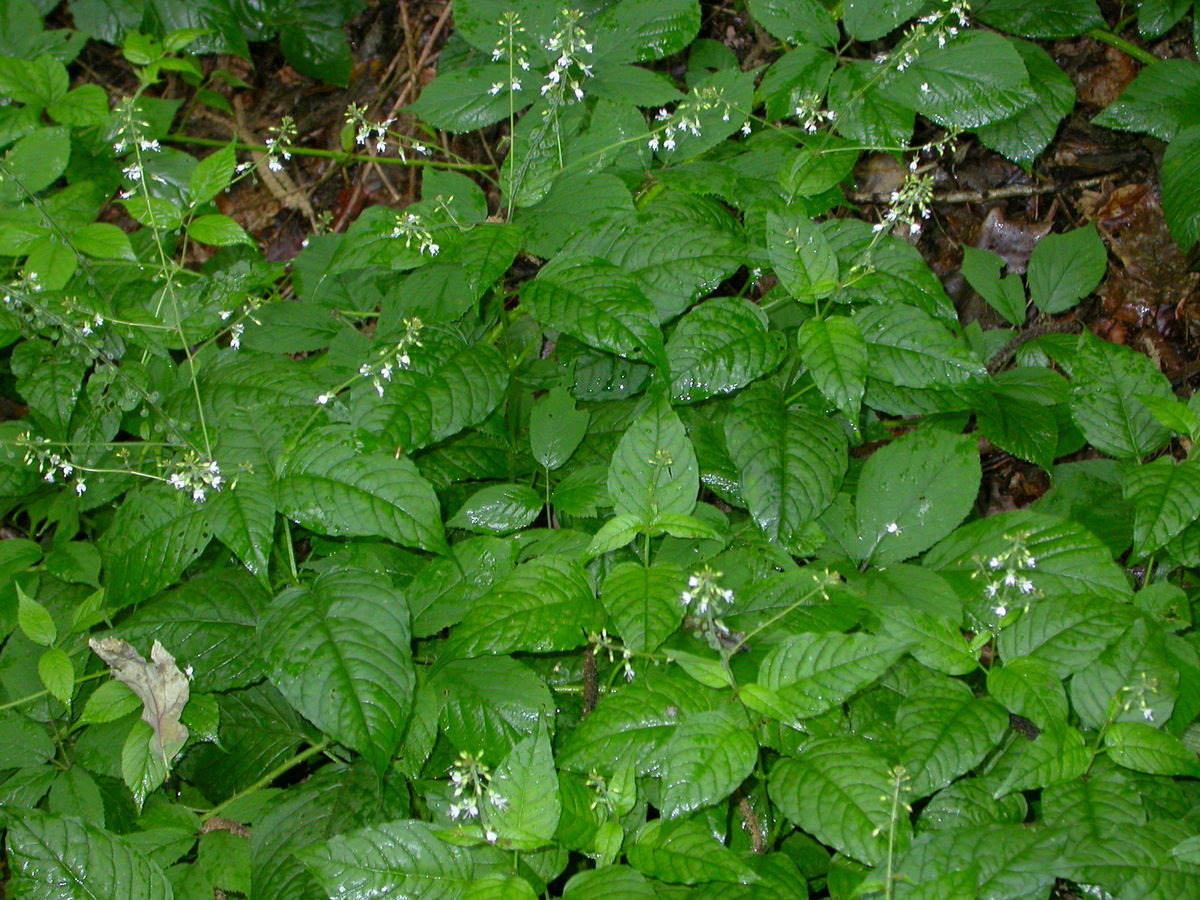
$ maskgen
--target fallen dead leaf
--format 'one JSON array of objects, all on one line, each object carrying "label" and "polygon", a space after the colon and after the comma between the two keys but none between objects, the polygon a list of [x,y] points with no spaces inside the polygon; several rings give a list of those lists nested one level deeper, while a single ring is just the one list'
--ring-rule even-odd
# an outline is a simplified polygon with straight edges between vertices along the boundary
[{"label": "fallen dead leaf", "polygon": [[142,700],[144,707],[142,718],[155,732],[157,749],[168,763],[182,748],[189,734],[187,727],[179,720],[189,698],[190,686],[188,678],[178,667],[173,656],[155,639],[148,663],[129,642],[110,637],[89,640],[89,646],[109,667],[114,678],[129,687]]}]

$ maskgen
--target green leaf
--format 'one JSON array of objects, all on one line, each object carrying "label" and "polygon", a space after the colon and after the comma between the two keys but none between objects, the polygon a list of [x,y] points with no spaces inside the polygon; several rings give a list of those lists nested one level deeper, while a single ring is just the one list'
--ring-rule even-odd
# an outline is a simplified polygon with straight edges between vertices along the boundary
[{"label": "green leaf", "polygon": [[971,436],[957,435],[935,429],[926,429],[904,435],[872,454],[863,469],[858,484],[857,499],[858,559],[881,565],[904,560],[924,551],[951,532],[971,510],[978,492],[981,474],[975,441]]},{"label": "green leaf", "polygon": [[436,495],[411,461],[387,452],[360,453],[344,429],[333,426],[309,432],[287,459],[284,477],[275,484],[276,502],[285,514],[317,533],[333,535],[381,536],[406,546],[413,546],[446,555],[450,552],[443,536],[439,504]]},{"label": "green leaf", "polygon": [[634,563],[620,563],[605,576],[601,591],[601,598],[617,633],[628,648],[635,652],[652,653],[679,627],[683,614],[679,596],[686,588],[686,573],[678,566],[656,565],[647,567]]},{"label": "green leaf", "polygon": [[678,416],[661,396],[626,430],[613,454],[608,473],[608,489],[617,515],[630,515],[647,525],[662,513],[690,514],[695,506],[699,485],[698,468],[694,449]]},{"label": "green leaf", "polygon": [[529,486],[517,484],[496,484],[483,488],[470,496],[457,513],[446,522],[447,526],[466,529],[478,533],[505,534],[525,528],[532,523],[542,511],[543,501]]},{"label": "green leaf", "polygon": [[1168,398],[1147,394],[1137,394],[1136,399],[1142,402],[1160,424],[1179,435],[1196,439],[1200,438],[1200,416],[1187,404],[1176,398]]},{"label": "green leaf", "polygon": [[646,823],[638,832],[634,842],[627,850],[628,862],[642,874],[672,884],[695,884],[707,882],[748,884],[760,879],[732,850],[718,841],[702,822],[688,818],[676,820],[657,819]]},{"label": "green leaf", "polygon": [[960,627],[962,616],[962,604],[946,580],[926,569],[906,564],[893,564],[871,571],[867,599],[879,621],[875,632],[912,645],[910,652],[918,661],[932,669],[950,675],[962,675],[976,670],[978,662],[970,650]]},{"label": "green leaf", "polygon": [[1090,224],[1070,232],[1048,235],[1036,244],[1030,259],[1027,276],[1031,297],[1041,311],[1050,314],[1062,313],[1073,307],[1098,285],[1107,268],[1107,251],[1094,226]]},{"label": "green leaf", "polygon": [[529,437],[534,458],[544,467],[551,470],[557,469],[569,460],[585,436],[590,418],[589,412],[577,410],[574,401],[566,389],[560,386],[554,388],[536,402],[530,416]]},{"label": "green leaf", "polygon": [[1045,39],[1075,37],[1094,27],[1104,27],[1105,22],[1095,0],[1059,0],[1051,6],[1028,0],[986,0],[981,4],[973,5],[971,14],[993,27],[1003,31],[1028,37]]},{"label": "green leaf", "polygon": [[553,698],[545,683],[526,667],[511,657],[484,657],[454,660],[438,667],[429,679],[428,690],[441,701],[441,725],[447,738],[453,746],[483,753],[484,758],[493,762],[502,759],[522,740],[535,732],[539,720],[553,714],[555,707]]},{"label": "green leaf", "polygon": [[0,202],[7,203],[23,202],[53,184],[65,171],[70,158],[71,142],[68,129],[60,126],[44,126],[19,139],[7,152],[4,159],[6,176],[0,183]]},{"label": "green leaf", "polygon": [[1002,257],[990,251],[978,249],[963,245],[962,274],[987,303],[1013,325],[1019,326],[1024,324],[1026,316],[1026,301],[1019,277],[1011,276],[1002,279],[999,274],[1005,263]]},{"label": "green leaf", "polygon": [[651,670],[619,692],[603,697],[597,707],[567,737],[557,759],[561,767],[585,774],[594,769],[609,772],[626,763],[635,765],[638,775],[662,775],[662,749],[680,724],[700,713],[717,707],[714,693],[698,687],[696,683],[685,676],[673,673],[661,674]]},{"label": "green leaf", "polygon": [[1200,889],[1200,866],[1174,858],[1171,851],[1192,834],[1184,824],[1166,821],[1152,821],[1138,827],[1124,826],[1119,829],[1109,828],[1100,839],[1077,840],[1072,847],[1067,865],[1060,870],[1065,877],[1082,884],[1097,885],[1099,890],[1123,898],[1151,900],[1168,900],[1193,894]]},{"label": "green leaf", "polygon": [[37,765],[47,762],[54,757],[56,751],[55,746],[43,725],[39,724],[12,710],[0,711],[0,768],[11,769]]},{"label": "green leaf", "polygon": [[615,175],[582,173],[574,174],[564,173],[555,179],[546,196],[536,205],[518,208],[512,221],[526,230],[528,251],[543,258],[552,257],[574,235],[590,231],[597,224],[608,219],[634,215],[633,200],[627,187]]},{"label": "green leaf", "polygon": [[538,278],[528,282],[522,292],[522,300],[530,306],[531,315],[545,326],[563,331],[593,347],[628,358],[661,364],[663,357],[662,337],[653,305],[645,298],[632,278],[610,263],[596,258],[585,262],[576,260],[563,265],[549,265],[540,272]]},{"label": "green leaf", "polygon": [[1138,459],[1164,446],[1171,436],[1135,396],[1141,393],[1172,398],[1170,385],[1155,363],[1146,356],[1127,347],[1114,345],[1085,334],[1073,363],[1070,406],[1073,419],[1086,438],[1097,450],[1118,459]]},{"label": "green leaf", "polygon": [[[1030,829],[1022,824],[988,824],[971,828],[953,828],[920,835],[895,866],[896,883],[912,887],[896,891],[896,898],[943,898],[947,900],[970,897],[984,897],[1011,900],[1048,896],[1061,860],[1067,853],[1068,832],[1062,830]],[[947,873],[965,864],[968,877],[964,879],[947,879]]]},{"label": "green leaf", "polygon": [[865,388],[868,365],[868,350],[860,328],[850,317],[832,316],[825,319],[814,317],[805,321],[798,333],[798,348],[804,362],[822,394],[842,411],[852,423],[857,421]]},{"label": "green leaf", "polygon": [[795,720],[817,716],[840,704],[857,691],[870,684],[886,672],[910,646],[891,639],[859,633],[848,635],[836,633],[818,634],[791,634],[774,646],[761,662],[757,683],[775,694],[772,700],[783,704],[780,710],[766,710],[771,716],[784,720]]},{"label": "green leaf", "polygon": [[1076,781],[1063,783],[1046,789],[1042,792],[1042,811],[1047,825],[1066,826],[1094,837],[1103,837],[1112,827],[1139,826],[1145,823],[1147,818],[1141,796],[1123,771],[1112,766],[1092,773]]},{"label": "green leaf", "polygon": [[758,756],[758,743],[750,732],[744,716],[738,716],[727,710],[714,710],[696,716],[678,728],[664,749],[665,767],[660,808],[665,818],[672,819],[726,799],[753,772]]},{"label": "green leaf", "polygon": [[979,392],[976,396],[976,421],[981,433],[996,446],[1020,459],[1031,462],[1050,472],[1059,446],[1059,427],[1053,409],[1034,400],[1030,400],[1002,385],[997,385],[996,389]]},{"label": "green leaf", "polygon": [[116,680],[110,680],[102,683],[89,697],[80,717],[81,722],[87,724],[105,723],[114,721],[142,708],[142,702],[128,686]]},{"label": "green leaf", "polygon": [[722,211],[720,218],[706,207],[704,213],[654,206],[635,215],[615,217],[579,234],[565,245],[560,255],[578,257],[601,256],[631,274],[644,295],[652,301],[660,321],[672,318],[691,306],[698,294],[706,293],[745,263],[744,247],[738,225]]},{"label": "green leaf", "polygon": [[872,61],[856,61],[838,68],[829,79],[828,109],[835,113],[837,130],[844,137],[860,141],[867,146],[907,145],[912,138],[916,115],[909,105],[899,102],[889,93],[885,84],[878,79],[879,66]]},{"label": "green leaf", "polygon": [[987,678],[988,693],[1012,713],[1024,717],[1041,729],[1065,725],[1068,713],[1067,695],[1053,667],[1037,658],[1017,657],[1006,661],[1004,665],[989,668]]},{"label": "green leaf", "polygon": [[1172,142],[1180,132],[1200,124],[1200,64],[1186,60],[1173,59],[1158,62],[1143,69],[1120,97],[1093,120],[1096,124],[1115,129],[1146,133],[1165,142]]},{"label": "green leaf", "polygon": [[38,675],[49,693],[69,708],[75,685],[75,672],[71,659],[65,651],[56,647],[51,647],[42,654],[38,661]]},{"label": "green leaf", "polygon": [[75,249],[84,254],[99,259],[112,259],[135,260],[136,258],[128,237],[123,231],[114,225],[97,222],[85,226],[71,234],[71,242]]},{"label": "green leaf", "polygon": [[346,34],[341,27],[331,27],[314,22],[303,21],[284,25],[279,32],[280,47],[289,63],[300,73],[331,84],[345,85],[349,81],[352,67],[351,51]]},{"label": "green leaf", "polygon": [[147,644],[157,637],[182,663],[193,667],[193,689],[203,692],[224,691],[247,686],[263,677],[253,654],[257,643],[255,629],[257,620],[269,600],[261,585],[244,572],[233,568],[201,575],[142,606],[121,624],[120,636],[137,645]]},{"label": "green leaf", "polygon": [[16,875],[11,886],[16,895],[36,900],[62,900],[66,898],[137,897],[143,900],[171,900],[173,894],[171,884],[160,867],[135,851],[117,835],[77,819],[30,810],[8,820],[8,854]]},{"label": "green leaf", "polygon": [[998,756],[988,774],[988,785],[994,797],[999,798],[1011,793],[1048,787],[1079,778],[1086,772],[1091,760],[1091,753],[1085,744],[1083,735],[1073,727],[1057,723],[1043,731],[1032,741],[1021,735],[1014,735],[1009,746]]},{"label": "green leaf", "polygon": [[964,29],[940,49],[931,38],[916,60],[887,87],[891,95],[943,127],[954,129],[973,129],[1008,118],[1035,101],[1038,95],[1032,90],[1024,62],[1011,41],[998,34],[974,29]]},{"label": "green leaf", "polygon": [[751,302],[729,298],[713,298],[695,307],[678,322],[666,350],[672,381],[672,398],[681,403],[697,402],[739,390],[777,367],[785,354],[785,340],[780,333],[768,333],[766,316]]},{"label": "green leaf", "polygon": [[554,836],[560,817],[559,782],[544,721],[539,721],[536,732],[517,743],[496,769],[489,785],[487,825],[499,836],[498,845],[513,850],[534,850],[549,843]]},{"label": "green leaf", "polygon": [[1071,679],[1071,703],[1084,727],[1098,731],[1108,722],[1164,722],[1170,719],[1179,693],[1180,673],[1166,653],[1163,632],[1144,617],[1139,617],[1090,665]]},{"label": "green leaf", "polygon": [[1161,169],[1163,210],[1173,238],[1183,248],[1191,248],[1200,238],[1200,204],[1194,187],[1200,183],[1200,124],[1180,131],[1164,152]]},{"label": "green leaf", "polygon": [[520,111],[536,98],[531,79],[526,79],[525,90],[515,93],[503,88],[494,94],[490,90],[496,83],[504,87],[510,84],[509,65],[503,64],[468,68],[441,73],[422,90],[418,100],[406,108],[432,127],[456,133],[468,132],[491,125],[508,117],[511,111]]},{"label": "green leaf", "polygon": [[111,524],[97,542],[104,562],[105,584],[109,609],[115,611],[140,602],[173,583],[207,546],[211,538],[204,509],[180,492],[159,483],[135,489],[127,495]]},{"label": "green leaf", "polygon": [[908,784],[912,799],[922,798],[948,785],[956,778],[974,769],[999,742],[1008,728],[1008,716],[998,703],[989,698],[977,698],[964,682],[948,679],[929,679],[914,689],[902,703],[896,714],[896,745],[901,748],[900,761],[913,779]]},{"label": "green leaf", "polygon": [[655,900],[658,896],[641,873],[624,865],[611,865],[603,868],[583,870],[572,876],[563,889],[563,900]]},{"label": "green leaf", "polygon": [[[851,738],[818,738],[807,743],[797,758],[782,758],[770,769],[768,787],[770,798],[789,819],[824,843],[857,860],[872,865],[879,863],[887,854],[892,824],[892,797],[897,789],[889,778],[887,761],[873,751],[867,741]],[[894,822],[896,846],[901,849],[911,837],[911,828],[905,816]]]},{"label": "green leaf", "polygon": [[601,59],[625,61],[633,60],[642,61],[656,60],[680,51],[687,47],[697,35],[701,22],[700,4],[694,0],[627,0],[609,8],[596,18],[594,25],[598,51]]},{"label": "green leaf", "polygon": [[188,194],[191,205],[195,207],[212,200],[230,185],[237,165],[235,147],[233,143],[219,149],[200,161],[192,171],[189,181]]},{"label": "green leaf", "polygon": [[798,101],[808,95],[821,96],[837,63],[832,54],[808,44],[802,44],[790,50],[772,64],[763,77],[759,91],[766,104],[765,117],[770,120],[780,119],[794,114]]},{"label": "green leaf", "polygon": [[626,546],[638,536],[645,533],[647,526],[636,516],[629,514],[623,514],[612,517],[597,531],[588,547],[586,555],[590,559],[603,554],[619,550]]},{"label": "green leaf", "polygon": [[30,641],[41,646],[51,646],[56,642],[58,634],[56,625],[52,616],[45,606],[27,595],[18,582],[13,584],[18,598],[17,623],[23,633]]},{"label": "green leaf", "polygon": [[[1035,567],[1025,569],[1024,574],[1046,598],[1085,598],[1128,604],[1133,596],[1124,570],[1114,562],[1112,554],[1100,540],[1078,523],[1031,511],[1025,510],[997,515],[965,525],[928,553],[923,562],[927,567],[968,579],[979,570],[980,561],[1010,552],[1018,538],[1035,561]],[[1006,628],[1001,635],[1001,646],[1014,629]],[[1006,657],[1028,655],[1020,652],[1006,653]],[[1107,608],[1101,605],[1094,608],[1095,613]],[[1021,629],[1024,618],[1014,626]]]},{"label": "green leaf", "polygon": [[1128,468],[1125,473],[1124,495],[1133,505],[1135,512],[1133,557],[1143,559],[1158,551],[1200,517],[1200,462],[1188,461],[1178,464],[1167,455],[1145,465]]},{"label": "green leaf", "polygon": [[798,300],[809,301],[829,296],[836,288],[839,272],[838,260],[821,227],[798,209],[790,208],[782,211],[772,210],[767,213],[766,220],[768,256],[777,276],[790,295]]},{"label": "green leaf", "polygon": [[600,627],[601,610],[588,579],[578,564],[560,556],[543,556],[519,566],[474,602],[442,651],[445,659],[522,651],[543,653],[569,650],[586,644],[586,636]]},{"label": "green leaf", "polygon": [[883,37],[913,16],[924,4],[919,0],[850,0],[846,0],[843,9],[843,24],[848,34],[856,40],[865,41],[875,40]]},{"label": "green leaf", "polygon": [[408,604],[386,577],[359,570],[333,570],[318,577],[309,587],[289,588],[276,597],[258,624],[260,652],[269,677],[299,712],[335,739],[360,752],[381,772],[394,754],[410,712],[415,679],[411,656]]},{"label": "green leaf", "polygon": [[1156,775],[1200,777],[1200,764],[1195,753],[1177,737],[1146,724],[1134,722],[1123,722],[1110,725],[1105,733],[1104,744],[1110,759],[1127,768]]},{"label": "green leaf", "polygon": [[799,410],[787,408],[780,392],[763,387],[748,392],[736,402],[726,419],[726,439],[730,455],[740,473],[740,492],[756,522],[768,537],[789,549],[800,545],[804,538],[804,528],[816,519],[832,502],[841,483],[846,464],[846,439],[842,430],[832,421]]},{"label": "green leaf", "polygon": [[990,124],[978,129],[977,134],[983,144],[1028,169],[1054,138],[1061,122],[1073,109],[1076,96],[1074,84],[1069,76],[1062,71],[1046,51],[1034,44],[1023,41],[1012,41],[1013,45],[1024,61],[1036,99],[1030,105],[1008,118]]},{"label": "green leaf", "polygon": [[754,19],[768,32],[789,45],[804,44],[814,44],[818,46],[834,46],[838,41],[838,31],[836,21],[828,9],[815,0],[749,0],[749,10]]},{"label": "green leaf", "polygon": [[232,218],[218,214],[205,214],[192,219],[187,226],[187,234],[191,239],[201,243],[216,246],[228,246],[242,243],[253,244],[253,240]]},{"label": "green leaf", "polygon": [[443,900],[453,900],[463,896],[474,879],[474,867],[469,851],[444,842],[424,823],[413,819],[387,822],[339,835],[299,850],[297,855],[313,874],[327,894],[351,900],[365,900],[393,893],[398,896],[439,898]]},{"label": "green leaf", "polygon": [[866,308],[855,315],[854,319],[867,342],[871,376],[898,386],[920,388],[959,385],[982,378],[985,369],[967,348],[960,338],[953,335],[929,313],[915,307],[901,304],[886,304]]},{"label": "green leaf", "polygon": [[135,806],[140,812],[147,798],[163,784],[170,772],[170,760],[166,758],[151,726],[140,720],[133,724],[121,752],[121,771],[123,782],[132,794]]}]

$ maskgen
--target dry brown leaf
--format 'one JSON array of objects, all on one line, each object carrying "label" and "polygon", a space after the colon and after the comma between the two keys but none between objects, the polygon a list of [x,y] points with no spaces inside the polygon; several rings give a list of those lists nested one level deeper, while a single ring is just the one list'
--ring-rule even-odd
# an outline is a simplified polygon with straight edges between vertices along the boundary
[{"label": "dry brown leaf", "polygon": [[129,642],[110,637],[89,640],[89,646],[109,667],[114,678],[129,687],[142,700],[144,707],[142,718],[155,732],[158,750],[166,762],[172,760],[186,742],[189,731],[179,718],[189,698],[190,686],[188,678],[178,667],[173,656],[165,650],[159,641],[154,642],[148,663]]}]

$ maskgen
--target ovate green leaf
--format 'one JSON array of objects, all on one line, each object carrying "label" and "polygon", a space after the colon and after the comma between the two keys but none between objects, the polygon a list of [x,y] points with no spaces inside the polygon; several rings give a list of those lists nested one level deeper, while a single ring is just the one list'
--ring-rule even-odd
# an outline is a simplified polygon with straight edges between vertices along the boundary
[{"label": "ovate green leaf", "polygon": [[382,771],[397,747],[410,712],[415,681],[412,660],[408,605],[386,577],[359,570],[335,569],[318,577],[311,586],[287,589],[276,598],[259,623],[260,652],[269,677],[297,710],[328,734],[362,754]]}]

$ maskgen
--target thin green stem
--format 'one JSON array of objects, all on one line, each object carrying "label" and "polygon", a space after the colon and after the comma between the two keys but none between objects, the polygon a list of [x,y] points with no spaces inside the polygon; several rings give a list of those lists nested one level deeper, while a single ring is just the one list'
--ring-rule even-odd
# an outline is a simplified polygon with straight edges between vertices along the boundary
[{"label": "thin green stem", "polygon": [[1148,51],[1133,44],[1127,40],[1105,29],[1095,28],[1087,32],[1089,37],[1120,50],[1129,56],[1147,65],[1152,65],[1161,61]]},{"label": "thin green stem", "polygon": [[330,743],[328,739],[315,744],[296,756],[291,758],[270,771],[259,779],[255,783],[202,814],[201,821],[206,822],[217,816],[233,803],[241,799],[267,787],[274,781],[294,768],[326,750]]},{"label": "thin green stem", "polygon": [[[389,165],[401,165],[447,169],[456,171],[487,172],[493,168],[489,165],[441,161],[421,158],[411,158],[405,159],[357,154],[348,152],[289,146],[287,151],[294,156],[303,156],[335,160],[344,164],[367,163],[371,162]],[[224,147],[229,145],[229,141],[195,137],[173,132],[163,139],[172,143],[212,147]],[[234,141],[235,150],[250,152],[269,153],[271,148],[265,145]]]},{"label": "thin green stem", "polygon": [[[9,702],[1,705],[0,706],[0,712],[15,708],[24,704],[49,696],[49,690],[43,690]],[[108,670],[94,673],[89,675],[81,676],[75,679],[76,684],[108,676]]]}]

